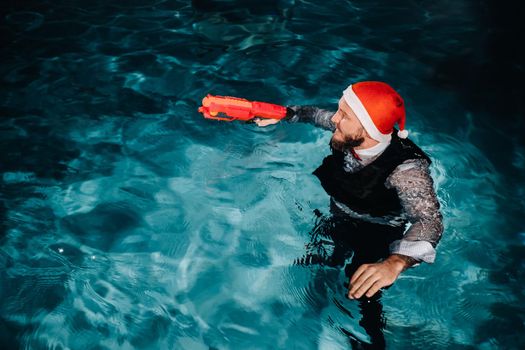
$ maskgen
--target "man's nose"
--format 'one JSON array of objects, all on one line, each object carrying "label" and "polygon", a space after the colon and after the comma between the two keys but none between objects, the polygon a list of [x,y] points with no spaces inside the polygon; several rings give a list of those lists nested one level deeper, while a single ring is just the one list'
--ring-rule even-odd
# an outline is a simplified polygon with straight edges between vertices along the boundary
[{"label": "man's nose", "polygon": [[337,124],[338,118],[338,114],[337,112],[332,116],[331,121],[335,124]]}]

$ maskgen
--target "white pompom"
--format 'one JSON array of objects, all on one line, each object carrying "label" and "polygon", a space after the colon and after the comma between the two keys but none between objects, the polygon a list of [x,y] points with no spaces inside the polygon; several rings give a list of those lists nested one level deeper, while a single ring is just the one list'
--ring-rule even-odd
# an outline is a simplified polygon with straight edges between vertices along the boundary
[{"label": "white pompom", "polygon": [[404,129],[405,130],[399,130],[397,134],[399,138],[406,139],[408,136],[408,131]]}]

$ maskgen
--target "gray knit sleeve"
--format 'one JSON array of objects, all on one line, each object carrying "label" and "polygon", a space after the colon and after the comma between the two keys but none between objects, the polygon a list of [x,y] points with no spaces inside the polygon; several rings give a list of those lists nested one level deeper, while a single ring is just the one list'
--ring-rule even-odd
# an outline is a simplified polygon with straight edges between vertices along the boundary
[{"label": "gray knit sleeve", "polygon": [[433,181],[430,174],[428,161],[419,159],[411,159],[406,161],[397,167],[387,179],[385,184],[388,188],[392,188],[396,189],[398,195],[406,216],[411,223],[402,240],[392,242],[389,252],[408,256],[417,260],[429,263],[433,263],[436,255],[435,249],[441,237],[443,230],[442,216],[439,210],[440,206],[433,188]]},{"label": "gray knit sleeve", "polygon": [[296,122],[303,122],[310,123],[328,130],[333,131],[335,130],[335,126],[332,122],[331,119],[335,112],[326,110],[311,106],[289,106],[288,109],[290,113],[289,113],[285,119],[286,120],[293,123]]}]

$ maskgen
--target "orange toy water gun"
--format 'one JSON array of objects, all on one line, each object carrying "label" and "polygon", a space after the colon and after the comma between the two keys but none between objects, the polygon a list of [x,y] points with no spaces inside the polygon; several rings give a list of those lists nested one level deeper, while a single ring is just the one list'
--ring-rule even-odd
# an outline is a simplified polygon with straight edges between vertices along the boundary
[{"label": "orange toy water gun", "polygon": [[205,118],[227,121],[239,120],[248,121],[256,117],[272,119],[283,119],[287,113],[287,108],[283,106],[263,102],[251,101],[240,98],[225,96],[214,96],[208,94],[202,101],[202,106],[197,110],[203,114]]}]

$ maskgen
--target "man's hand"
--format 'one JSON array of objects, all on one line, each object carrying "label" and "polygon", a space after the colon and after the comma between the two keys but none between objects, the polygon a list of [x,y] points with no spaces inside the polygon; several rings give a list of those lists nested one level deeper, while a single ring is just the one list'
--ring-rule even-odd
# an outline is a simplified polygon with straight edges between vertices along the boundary
[{"label": "man's hand", "polygon": [[379,263],[371,264],[364,264],[359,267],[350,279],[348,297],[351,299],[359,299],[365,294],[368,298],[372,297],[379,289],[393,284],[401,272],[413,265],[416,261],[413,259],[403,255],[393,254],[383,261]]},{"label": "man's hand", "polygon": [[261,118],[254,118],[254,122],[259,126],[262,127],[278,123],[281,120],[277,119]]}]

